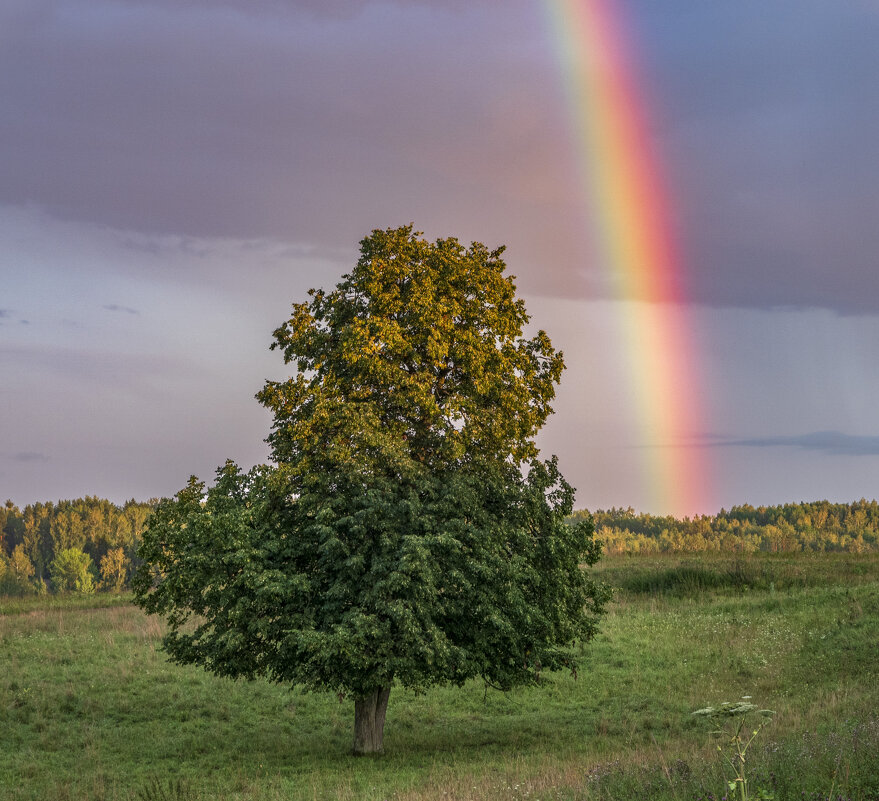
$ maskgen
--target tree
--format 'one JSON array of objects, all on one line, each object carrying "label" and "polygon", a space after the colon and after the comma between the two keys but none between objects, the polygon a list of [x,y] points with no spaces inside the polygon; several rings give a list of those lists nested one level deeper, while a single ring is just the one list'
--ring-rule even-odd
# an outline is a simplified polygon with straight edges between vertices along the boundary
[{"label": "tree", "polygon": [[50,536],[53,552],[57,553],[68,548],[77,548],[81,550],[86,540],[86,532],[84,528],[82,518],[71,508],[60,508],[53,517],[50,527]]},{"label": "tree", "polygon": [[36,581],[41,581],[44,577],[44,570],[51,558],[52,550],[51,540],[49,536],[49,528],[53,511],[52,503],[37,503],[25,507],[23,518],[24,528],[22,542],[27,556],[34,568]]},{"label": "tree", "polygon": [[129,562],[122,547],[110,548],[105,555],[101,558],[100,565],[100,569],[103,587],[119,593],[124,586],[127,575],[127,571]]},{"label": "tree", "polygon": [[18,544],[8,559],[0,552],[0,595],[21,595],[33,593],[36,589],[30,580],[34,574],[34,568],[24,551],[22,544]]},{"label": "tree", "polygon": [[19,544],[13,550],[9,562],[9,566],[11,571],[19,581],[26,582],[34,576],[35,570],[33,564],[27,554],[23,544]]},{"label": "tree", "polygon": [[90,556],[77,547],[59,550],[49,568],[53,584],[59,590],[74,591],[89,594],[95,591],[95,583],[92,571],[93,564]]},{"label": "tree", "polygon": [[134,578],[135,597],[147,611],[167,617],[166,651],[178,662],[199,664],[220,675],[268,678],[353,695],[355,707],[354,753],[382,751],[384,719],[392,683],[419,689],[478,678],[501,690],[538,681],[542,671],[575,666],[578,646],[592,638],[608,594],[580,566],[594,564],[601,553],[589,518],[569,526],[574,494],[553,460],[541,461],[533,438],[548,417],[564,361],[543,331],[525,339],[522,332],[529,319],[498,250],[442,238],[431,245],[409,227],[374,232],[362,241],[357,266],[331,291],[311,290],[309,303],[294,304],[291,318],[275,331],[273,345],[297,371],[287,382],[268,382],[257,397],[275,415],[269,441],[276,467],[260,467],[244,473],[228,461],[211,489],[195,478],[173,499],[161,502],[146,529],[139,555],[145,562]]}]

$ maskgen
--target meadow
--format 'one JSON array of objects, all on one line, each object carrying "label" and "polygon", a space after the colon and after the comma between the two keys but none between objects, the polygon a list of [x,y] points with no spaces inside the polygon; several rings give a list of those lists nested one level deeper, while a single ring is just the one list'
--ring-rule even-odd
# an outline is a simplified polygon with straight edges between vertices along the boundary
[{"label": "meadow", "polygon": [[353,719],[353,701],[260,682],[234,682],[168,663],[160,649],[161,622],[145,616],[124,594],[0,599],[0,798],[115,801],[335,799],[461,800],[514,799],[665,799],[707,801],[729,795],[728,741],[692,711],[747,696],[775,713],[747,753],[748,797],[768,799],[879,799],[879,553],[606,556],[595,570],[617,590],[599,636],[588,646],[579,672],[546,675],[542,685],[502,694],[473,681],[462,689],[438,688],[421,695],[394,687],[385,730],[385,754],[371,759],[349,757]]}]

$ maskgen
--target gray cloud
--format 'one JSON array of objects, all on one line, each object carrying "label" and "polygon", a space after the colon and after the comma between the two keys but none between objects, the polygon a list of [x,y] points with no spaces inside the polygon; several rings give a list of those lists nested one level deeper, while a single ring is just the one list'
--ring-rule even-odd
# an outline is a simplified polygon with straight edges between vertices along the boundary
[{"label": "gray cloud", "polygon": [[[0,203],[40,206],[54,216],[148,234],[278,240],[330,249],[351,248],[369,229],[413,221],[430,236],[450,234],[509,246],[509,260],[523,290],[567,297],[607,295],[605,271],[591,267],[575,142],[549,27],[537,4],[514,0],[408,2],[141,0],[12,0],[0,9],[0,119],[5,137],[0,163]],[[631,4],[655,140],[662,157],[691,300],[713,305],[819,307],[845,312],[879,312],[879,204],[874,188],[879,182],[879,105],[872,78],[879,70],[879,16],[866,3],[830,4],[816,0],[744,1],[728,5],[638,1]]]},{"label": "gray cloud", "polygon": [[23,452],[17,452],[6,457],[12,461],[20,463],[43,462],[49,461],[49,457],[42,453],[25,451]]},{"label": "gray cloud", "polygon": [[872,456],[879,455],[879,436],[849,435],[836,431],[821,431],[801,435],[715,441],[708,444],[716,447],[739,446],[765,448],[792,447],[838,455]]},{"label": "gray cloud", "polygon": [[[475,26],[452,45],[426,9],[398,10],[399,19],[388,20],[387,11],[356,20],[281,20],[267,12],[231,17],[207,6],[178,4],[168,8],[130,4],[126,11],[97,2],[89,6],[71,0],[43,5],[52,12],[39,15],[24,6],[8,15],[2,61],[7,77],[3,85],[12,158],[3,167],[3,201],[35,201],[63,217],[99,221],[118,227],[196,235],[281,236],[296,240],[351,242],[364,233],[364,216],[379,224],[399,221],[397,207],[407,209],[408,217],[426,217],[425,199],[447,206],[459,200],[465,164],[430,164],[431,153],[456,161],[448,142],[464,144],[479,127],[483,139],[494,86],[508,65],[497,63],[498,44],[486,41],[487,29]],[[527,62],[510,70],[511,89],[528,74]],[[465,159],[479,164],[488,141]]]},{"label": "gray cloud", "polygon": [[140,313],[138,310],[131,307],[126,306],[117,304],[108,304],[101,307],[108,311],[117,312],[121,312],[133,315],[139,315]]},{"label": "gray cloud", "polygon": [[[390,5],[419,4],[419,0],[187,0],[187,6],[205,11],[227,10],[246,15],[269,15],[288,16],[305,14],[317,17],[335,19],[347,19],[361,14],[364,8],[371,5]],[[179,0],[123,0],[133,7],[146,6],[179,11],[181,4]],[[420,5],[458,7],[467,3],[482,2],[498,2],[502,0],[421,0]]]},{"label": "gray cloud", "polygon": [[659,19],[670,10],[644,4],[652,34],[666,26],[665,35],[650,37],[652,88],[678,216],[678,230],[688,265],[688,281],[693,297],[709,303],[761,307],[826,307],[845,312],[875,312],[879,306],[879,228],[873,223],[879,211],[875,188],[879,175],[875,144],[879,135],[879,101],[872,87],[879,60],[875,45],[879,16],[864,4],[828,4],[815,0],[767,3],[748,0],[728,6],[678,3],[671,19]]}]

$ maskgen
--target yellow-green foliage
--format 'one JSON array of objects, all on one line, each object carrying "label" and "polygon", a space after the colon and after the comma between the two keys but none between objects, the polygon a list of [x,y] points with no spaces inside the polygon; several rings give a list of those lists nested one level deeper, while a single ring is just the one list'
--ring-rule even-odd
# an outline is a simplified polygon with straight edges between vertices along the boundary
[{"label": "yellow-green foliage", "polygon": [[103,588],[118,589],[125,585],[129,568],[136,560],[136,553],[145,523],[155,506],[157,500],[141,503],[131,500],[120,506],[96,497],[88,496],[80,499],[30,504],[20,509],[9,500],[0,510],[0,562],[7,561],[11,569],[4,574],[0,569],[0,595],[33,593],[51,580],[51,566],[63,550],[75,549],[86,554],[95,566],[100,566]]},{"label": "yellow-green foliage", "polygon": [[[681,519],[637,513],[632,509],[599,510],[593,513],[597,536],[603,541],[606,554],[719,551],[741,553],[755,552],[836,551],[856,553],[879,550],[879,502],[862,499],[854,503],[842,504],[823,501],[766,507],[740,506],[721,511],[716,515]],[[573,521],[589,515],[589,511],[583,510],[572,514]]]}]

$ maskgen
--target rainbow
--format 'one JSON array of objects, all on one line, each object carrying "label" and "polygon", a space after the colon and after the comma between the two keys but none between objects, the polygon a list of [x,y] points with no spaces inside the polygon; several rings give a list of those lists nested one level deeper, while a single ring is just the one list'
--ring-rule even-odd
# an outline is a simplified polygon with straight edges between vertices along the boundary
[{"label": "rainbow", "polygon": [[680,263],[667,217],[669,205],[664,194],[660,172],[647,131],[644,104],[638,90],[634,60],[625,35],[630,28],[625,24],[621,0],[544,0],[558,52],[577,146],[588,216],[598,262],[603,265],[621,307],[619,336],[628,368],[633,417],[644,457],[641,477],[650,507],[640,511],[686,515],[707,511],[709,483],[705,452],[697,440],[704,431],[697,355],[687,318]]}]

